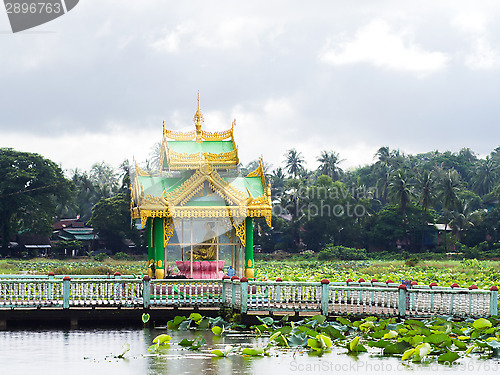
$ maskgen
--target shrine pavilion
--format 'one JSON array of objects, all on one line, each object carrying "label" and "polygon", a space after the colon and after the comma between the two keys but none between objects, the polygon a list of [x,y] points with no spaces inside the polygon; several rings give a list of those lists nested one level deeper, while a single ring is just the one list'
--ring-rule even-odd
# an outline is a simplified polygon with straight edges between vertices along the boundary
[{"label": "shrine pavilion", "polygon": [[196,279],[219,279],[225,274],[254,278],[253,241],[253,218],[263,217],[271,226],[271,185],[266,182],[261,158],[259,166],[246,176],[242,176],[239,169],[238,149],[234,139],[235,120],[229,130],[218,132],[208,132],[202,129],[203,117],[201,113],[198,99],[198,107],[194,117],[195,130],[184,133],[166,130],[164,123],[161,150],[160,170],[154,173],[146,173],[135,162],[135,174],[132,178],[131,220],[140,219],[141,227],[146,229],[148,241],[148,273],[150,277],[164,278],[174,274]]}]

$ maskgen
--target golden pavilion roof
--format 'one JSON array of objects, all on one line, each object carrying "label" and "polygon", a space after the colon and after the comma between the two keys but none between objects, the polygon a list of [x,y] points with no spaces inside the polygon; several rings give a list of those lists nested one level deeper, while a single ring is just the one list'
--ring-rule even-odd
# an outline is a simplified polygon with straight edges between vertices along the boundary
[{"label": "golden pavilion roof", "polygon": [[258,167],[246,176],[242,176],[239,172],[238,150],[234,141],[234,120],[230,129],[223,132],[210,133],[200,129],[203,121],[198,98],[198,108],[194,117],[195,130],[183,133],[163,129],[160,170],[154,177],[135,164],[135,176],[133,176],[131,209],[132,219],[140,219],[143,226],[148,217],[188,218],[225,217],[234,218],[255,217],[265,217],[268,224],[271,225],[271,187],[265,178],[262,157]]}]

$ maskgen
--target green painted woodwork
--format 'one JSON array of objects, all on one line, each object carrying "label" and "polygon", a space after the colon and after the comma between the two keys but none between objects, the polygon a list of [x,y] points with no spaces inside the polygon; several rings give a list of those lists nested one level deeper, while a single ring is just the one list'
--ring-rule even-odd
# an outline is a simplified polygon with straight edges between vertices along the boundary
[{"label": "green painted woodwork", "polygon": [[151,266],[152,263],[155,263],[155,254],[153,246],[152,236],[153,230],[152,226],[153,224],[153,219],[151,218],[147,218],[146,231],[147,240],[148,252],[148,275],[149,277],[153,277]]},{"label": "green painted woodwork", "polygon": [[157,279],[163,279],[165,274],[165,263],[164,240],[164,233],[163,218],[153,218],[153,243],[155,264],[156,268],[155,275]]},{"label": "green painted woodwork", "polygon": [[253,244],[253,222],[251,217],[247,217],[245,220],[246,232],[245,256],[245,276],[249,279],[254,279],[254,267]]},{"label": "green painted woodwork", "polygon": [[264,194],[262,183],[262,178],[258,176],[259,177],[245,177],[227,178],[223,178],[233,186],[239,190],[245,192],[247,188],[255,199],[256,198]]},{"label": "green painted woodwork", "polygon": [[[180,177],[162,177],[138,176],[138,180],[144,189],[145,194],[147,194],[158,197],[163,196],[164,192],[170,192],[174,190],[184,182],[192,174],[184,174]],[[264,190],[261,177],[225,177],[224,180],[234,187],[243,192],[249,191],[252,196],[256,198],[264,194]],[[205,205],[200,199],[194,198],[189,201],[187,205]]]}]

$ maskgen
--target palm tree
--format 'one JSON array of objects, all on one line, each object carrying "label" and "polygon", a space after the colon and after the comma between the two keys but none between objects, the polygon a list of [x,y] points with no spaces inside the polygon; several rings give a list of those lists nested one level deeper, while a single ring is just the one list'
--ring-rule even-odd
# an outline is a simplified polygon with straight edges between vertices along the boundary
[{"label": "palm tree", "polygon": [[389,186],[388,187],[389,197],[392,203],[397,204],[400,210],[404,213],[406,213],[406,209],[408,205],[411,201],[414,195],[412,186],[406,174],[403,170],[397,170],[390,178]]},{"label": "palm tree", "polygon": [[424,238],[426,223],[426,219],[428,208],[432,207],[435,197],[434,187],[435,185],[434,177],[432,171],[424,170],[420,177],[418,181],[418,185],[420,189],[419,203],[423,209],[422,226],[421,249],[424,250]]},{"label": "palm tree", "polygon": [[159,171],[161,168],[160,161],[161,163],[161,149],[162,143],[160,142],[155,142],[151,148],[150,153],[150,157],[149,161],[150,163],[150,167],[154,170]]},{"label": "palm tree", "polygon": [[270,178],[271,180],[271,195],[273,199],[281,196],[283,192],[284,188],[285,177],[283,171],[281,167],[279,167],[273,171]]},{"label": "palm tree", "polygon": [[305,162],[301,152],[299,152],[293,148],[287,151],[285,155],[285,166],[288,173],[290,175],[295,179],[302,169],[304,169]]},{"label": "palm tree", "polygon": [[390,177],[390,181],[388,186],[389,198],[393,204],[397,204],[399,209],[402,213],[403,230],[405,237],[405,244],[408,245],[408,237],[406,229],[406,215],[407,207],[411,202],[414,195],[412,186],[406,174],[403,170],[399,169]]},{"label": "palm tree", "polygon": [[457,241],[461,240],[460,239],[460,233],[464,230],[474,225],[475,221],[480,218],[480,211],[473,211],[470,206],[469,202],[464,199],[458,201],[457,206],[455,211],[452,211],[450,225],[453,233]]},{"label": "palm tree", "polygon": [[494,159],[488,156],[487,155],[485,160],[480,160],[476,166],[474,179],[473,180],[473,189],[478,195],[482,195],[491,193],[496,181],[498,177],[498,166]]},{"label": "palm tree", "polygon": [[321,174],[331,177],[333,181],[338,180],[343,172],[343,170],[337,165],[345,160],[339,158],[339,153],[332,151],[322,151],[320,156],[316,159],[321,163],[318,170]]},{"label": "palm tree", "polygon": [[453,215],[452,213],[457,207],[459,202],[457,194],[460,188],[460,175],[454,168],[446,172],[442,171],[441,176],[439,187],[439,197],[443,207],[443,216],[445,220],[445,231],[444,235],[445,251],[447,251],[447,235],[446,237],[447,228],[450,222]]},{"label": "palm tree", "polygon": [[444,209],[453,210],[455,209],[458,203],[458,199],[457,194],[460,189],[461,184],[460,181],[460,175],[454,168],[448,171],[443,173],[440,180],[439,187],[439,197],[441,202]]},{"label": "palm tree", "polygon": [[378,162],[382,163],[383,164],[389,164],[389,161],[391,157],[390,148],[387,146],[383,146],[378,149],[374,156],[374,158],[378,158]]},{"label": "palm tree", "polygon": [[90,174],[90,179],[96,188],[97,191],[101,198],[109,198],[117,192],[118,188],[118,178],[116,173],[112,167],[104,162],[94,164],[91,169]]}]

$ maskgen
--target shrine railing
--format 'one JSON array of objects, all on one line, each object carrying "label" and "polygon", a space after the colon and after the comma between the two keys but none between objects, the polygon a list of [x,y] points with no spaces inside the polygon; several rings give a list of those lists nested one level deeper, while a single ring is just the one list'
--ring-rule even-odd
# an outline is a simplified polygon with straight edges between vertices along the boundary
[{"label": "shrine railing", "polygon": [[361,282],[331,283],[327,280],[316,282],[250,281],[245,278],[237,278],[218,280],[173,279],[125,278],[116,273],[112,278],[64,277],[28,277],[0,277],[0,308],[60,308],[67,309],[75,307],[127,307],[144,308],[167,307],[207,307],[216,308],[226,306],[242,313],[255,312],[267,313],[280,311],[289,312],[317,312],[326,315],[425,317],[436,315],[444,315],[458,317],[478,317],[498,314],[498,290],[495,286],[487,290],[480,290],[475,287],[459,288],[456,284],[452,287],[446,287],[398,284],[394,283]]}]

